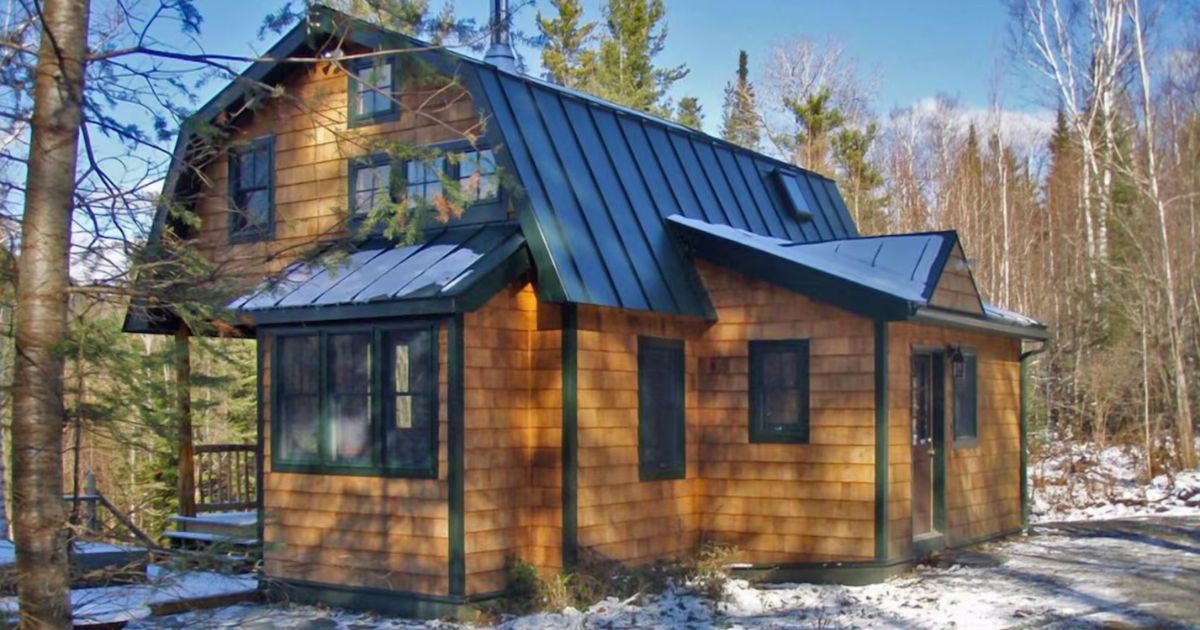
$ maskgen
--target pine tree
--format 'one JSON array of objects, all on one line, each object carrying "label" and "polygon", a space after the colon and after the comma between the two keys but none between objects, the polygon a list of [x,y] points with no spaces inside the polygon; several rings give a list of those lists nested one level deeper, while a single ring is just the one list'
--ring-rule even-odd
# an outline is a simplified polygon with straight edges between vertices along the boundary
[{"label": "pine tree", "polygon": [[740,50],[736,80],[727,84],[725,91],[722,136],[727,141],[755,150],[759,148],[760,138],[759,119],[755,99],[754,89],[748,77],[748,53],[744,50]]},{"label": "pine tree", "polygon": [[792,152],[794,161],[798,161],[803,166],[814,171],[827,174],[831,172],[830,151],[831,138],[846,122],[846,116],[832,104],[832,94],[828,89],[822,89],[801,100],[786,99],[785,104],[799,126],[799,131],[792,137],[782,139],[781,144]]},{"label": "pine tree", "polygon": [[596,52],[589,47],[597,23],[583,20],[583,9],[579,0],[551,0],[550,4],[557,13],[557,17],[546,17],[539,11],[536,18],[538,29],[545,42],[541,58],[543,66],[546,70],[545,79],[573,89],[585,89],[593,79],[596,69]]},{"label": "pine tree", "polygon": [[864,129],[850,128],[840,131],[833,139],[834,159],[842,173],[841,184],[846,193],[848,205],[861,232],[868,234],[886,233],[887,225],[882,210],[886,200],[878,191],[884,184],[883,174],[867,158],[870,149],[878,135],[878,125],[872,121]]},{"label": "pine tree", "polygon": [[663,51],[666,33],[664,0],[608,0],[605,10],[605,31],[599,47],[596,80],[593,91],[603,98],[643,111],[666,117],[670,116],[670,107],[662,101],[670,87],[689,73],[685,65],[668,68],[657,67],[653,59]]},{"label": "pine tree", "polygon": [[684,97],[679,102],[675,118],[678,123],[697,130],[702,130],[704,115],[699,100],[695,97]]}]

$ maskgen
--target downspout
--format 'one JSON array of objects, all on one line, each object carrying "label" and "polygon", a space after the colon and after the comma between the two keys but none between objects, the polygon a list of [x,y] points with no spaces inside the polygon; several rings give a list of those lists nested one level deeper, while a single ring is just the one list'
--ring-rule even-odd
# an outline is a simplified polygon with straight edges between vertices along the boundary
[{"label": "downspout", "polygon": [[1022,531],[1027,531],[1029,526],[1029,498],[1028,475],[1028,421],[1030,390],[1029,366],[1033,357],[1046,351],[1048,346],[1046,341],[1042,341],[1040,346],[1033,350],[1023,352],[1020,356],[1020,495],[1021,527]]}]

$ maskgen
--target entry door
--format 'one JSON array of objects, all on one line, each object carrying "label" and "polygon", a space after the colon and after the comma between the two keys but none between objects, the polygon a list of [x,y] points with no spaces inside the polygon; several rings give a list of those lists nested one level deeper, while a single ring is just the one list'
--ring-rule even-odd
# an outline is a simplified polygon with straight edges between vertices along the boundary
[{"label": "entry door", "polygon": [[935,371],[934,366],[935,354],[926,352],[915,352],[912,357],[912,520],[914,539],[936,533],[934,518],[934,468],[936,452],[935,439]]}]

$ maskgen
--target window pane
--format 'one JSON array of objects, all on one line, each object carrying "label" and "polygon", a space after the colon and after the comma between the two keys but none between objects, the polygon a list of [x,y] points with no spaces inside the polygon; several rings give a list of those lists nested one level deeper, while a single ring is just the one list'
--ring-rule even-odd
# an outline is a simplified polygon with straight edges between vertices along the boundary
[{"label": "window pane", "polygon": [[954,376],[954,395],[955,407],[954,412],[955,438],[977,438],[977,357],[967,353],[963,358],[963,367],[962,374]]},{"label": "window pane", "polygon": [[269,193],[265,190],[256,190],[244,193],[242,204],[238,211],[239,227],[246,229],[263,228],[268,224],[269,212]]},{"label": "window pane", "polygon": [[330,401],[330,428],[331,452],[335,461],[339,463],[366,464],[371,463],[370,414],[370,394],[332,395]]},{"label": "window pane", "polygon": [[498,194],[498,179],[495,160],[492,150],[486,149],[481,151],[468,151],[463,153],[459,163],[459,185],[468,200],[481,201],[492,199]]},{"label": "window pane", "polygon": [[384,339],[387,364],[385,368],[388,403],[384,421],[385,451],[384,456],[386,464],[393,467],[424,468],[431,466],[436,456],[434,405],[436,390],[436,366],[432,354],[432,333],[429,329],[385,332]]},{"label": "window pane", "polygon": [[392,104],[390,96],[392,85],[392,66],[390,60],[379,63],[365,66],[356,72],[357,80],[358,113],[361,117],[390,111]]},{"label": "window pane", "polygon": [[315,461],[319,459],[319,423],[318,418],[319,398],[315,395],[281,395],[278,446],[280,451],[279,456],[282,460],[294,462]]},{"label": "window pane", "polygon": [[389,164],[385,163],[372,166],[360,166],[356,168],[354,187],[355,192],[354,205],[354,210],[356,214],[366,215],[377,209],[384,207],[389,200],[389,189],[391,168]]},{"label": "window pane", "polygon": [[642,338],[639,342],[639,464],[643,477],[653,479],[682,478],[684,465],[683,441],[684,435],[684,397],[683,380],[684,364],[682,347]]},{"label": "window pane", "polygon": [[793,429],[801,422],[800,413],[801,399],[800,392],[795,389],[781,389],[779,390],[768,390],[765,402],[765,420],[768,430],[782,430],[786,428]]},{"label": "window pane", "polygon": [[364,333],[330,335],[328,339],[328,372],[329,391],[334,394],[357,393],[365,394],[370,392],[370,334]]},{"label": "window pane", "polygon": [[318,338],[314,335],[300,336],[282,336],[277,338],[279,364],[272,367],[278,371],[279,417],[277,421],[279,457],[287,461],[315,461],[319,456],[319,404],[318,387],[319,379],[317,357]]}]

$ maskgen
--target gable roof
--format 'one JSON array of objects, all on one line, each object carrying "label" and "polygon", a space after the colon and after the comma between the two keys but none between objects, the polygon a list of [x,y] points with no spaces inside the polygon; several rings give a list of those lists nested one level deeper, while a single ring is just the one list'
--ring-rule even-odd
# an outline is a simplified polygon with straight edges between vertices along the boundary
[{"label": "gable roof", "polygon": [[905,320],[920,316],[941,323],[976,324],[998,333],[1027,338],[1045,338],[1045,328],[1037,321],[987,305],[979,315],[936,308],[932,300],[951,254],[959,246],[957,233],[949,231],[853,238],[812,243],[796,242],[764,236],[724,225],[716,225],[676,215],[668,218],[668,222],[696,255],[754,278],[785,287],[875,320]]},{"label": "gable roof", "polygon": [[[193,116],[207,122],[248,96],[256,82],[276,80],[290,70],[281,59],[315,52],[322,37],[377,50],[407,49],[442,73],[455,75],[471,93],[476,108],[488,121],[484,141],[494,146],[500,167],[514,173],[520,240],[503,267],[532,259],[540,299],[715,319],[715,314],[681,237],[701,256],[731,250],[744,259],[715,258],[721,265],[752,268],[747,259],[789,273],[785,285],[879,319],[904,319],[927,307],[957,236],[952,232],[861,238],[833,180],[669,121],[422,42],[318,6],[271,49],[267,61],[256,62]],[[293,304],[297,295],[338,293],[337,284],[348,280],[310,268],[292,267],[282,286],[299,285],[287,296],[267,291],[229,305],[261,323],[292,318],[268,313],[287,309],[317,318],[362,310],[357,296],[339,304]],[[409,314],[401,302],[428,299],[400,291],[368,301],[378,316]],[[190,139],[186,124],[177,144],[165,191],[176,191]],[[161,236],[167,209],[161,207],[151,232],[152,245]],[[374,251],[353,274],[366,274],[381,251]],[[474,304],[475,298],[439,303],[458,309]],[[981,318],[1006,319],[997,311],[980,311]]]},{"label": "gable roof", "polygon": [[[443,72],[455,72],[471,90],[478,111],[488,118],[488,140],[495,144],[500,165],[511,170],[520,184],[518,218],[537,268],[540,298],[554,302],[568,302],[714,318],[706,293],[682,249],[672,239],[663,220],[672,213],[717,222],[776,237],[808,242],[856,236],[857,231],[832,180],[674,123],[444,49],[426,50],[423,42],[365,23],[327,8],[316,7],[306,23],[298,24],[267,53],[271,61],[256,62],[196,113],[195,119],[208,121],[248,96],[256,81],[269,81],[287,70],[284,62],[272,60],[310,53],[321,36],[337,32],[345,41],[376,49],[409,48]],[[180,135],[165,191],[177,190],[189,140],[188,124]],[[777,170],[787,173],[803,195],[804,217],[775,183]],[[166,208],[160,208],[150,237],[156,242],[166,222]]]}]

